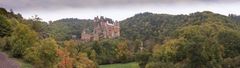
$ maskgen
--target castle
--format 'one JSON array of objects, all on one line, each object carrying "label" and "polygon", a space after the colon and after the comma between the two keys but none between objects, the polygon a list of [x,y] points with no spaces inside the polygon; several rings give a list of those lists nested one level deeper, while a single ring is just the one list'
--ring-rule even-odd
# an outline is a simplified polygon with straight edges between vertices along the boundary
[{"label": "castle", "polygon": [[115,22],[108,18],[104,18],[102,15],[99,19],[99,17],[95,17],[94,19],[93,26],[93,32],[89,33],[87,33],[84,29],[81,35],[81,40],[86,41],[93,41],[102,39],[111,38],[115,38],[120,36],[120,27],[119,22],[115,21]]}]

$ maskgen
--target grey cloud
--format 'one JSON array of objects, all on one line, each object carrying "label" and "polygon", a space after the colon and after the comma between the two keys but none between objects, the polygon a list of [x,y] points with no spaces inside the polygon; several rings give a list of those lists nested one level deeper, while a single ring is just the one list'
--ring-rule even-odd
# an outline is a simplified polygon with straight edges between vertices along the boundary
[{"label": "grey cloud", "polygon": [[234,2],[238,0],[0,0],[0,7],[3,7],[8,9],[21,10],[26,10],[43,9],[51,9],[68,8],[94,8],[98,7],[113,6],[120,6],[129,5],[142,4],[146,4],[157,3],[166,4],[179,3],[179,2],[183,3],[200,2]]}]

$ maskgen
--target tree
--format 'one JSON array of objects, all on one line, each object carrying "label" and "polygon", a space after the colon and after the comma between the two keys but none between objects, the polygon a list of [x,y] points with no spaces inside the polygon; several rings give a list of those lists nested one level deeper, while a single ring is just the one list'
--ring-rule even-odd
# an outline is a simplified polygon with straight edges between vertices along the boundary
[{"label": "tree", "polygon": [[146,65],[149,61],[149,59],[151,55],[151,53],[144,51],[140,51],[142,52],[137,52],[136,55],[136,59],[135,59],[139,64],[140,68],[145,68]]},{"label": "tree", "polygon": [[41,38],[47,38],[48,36],[48,32],[47,34],[48,28],[48,24],[45,22],[41,21],[37,19],[36,20],[34,19],[29,19],[24,21],[26,22],[24,24],[30,25],[28,26],[32,28],[30,29],[32,29],[38,33],[40,35],[37,35]]},{"label": "tree", "polygon": [[24,60],[33,64],[37,67],[40,68],[46,67],[49,68],[55,68],[59,58],[58,59],[57,53],[58,45],[54,39],[50,38],[47,38],[42,40],[36,45],[38,46],[34,46],[27,48],[24,54],[25,54],[24,56]]},{"label": "tree", "polygon": [[[178,33],[182,33],[177,37],[182,37],[186,39],[186,41],[187,45],[185,45],[177,52],[183,52],[178,54],[184,54],[184,52],[186,56],[185,57],[186,66],[185,67],[209,68],[215,67],[220,68],[223,58],[224,50],[222,45],[220,45],[216,39],[216,35],[221,31],[226,29],[225,26],[216,25],[216,23],[211,23],[207,22],[200,25],[191,26],[180,29],[180,32]],[[213,26],[215,27],[212,27]]]},{"label": "tree", "polygon": [[97,63],[102,64],[114,63],[116,61],[115,57],[116,59],[116,52],[115,48],[116,50],[117,41],[116,40],[112,40],[109,39],[105,40],[97,41],[92,44],[91,43],[92,49],[96,51],[97,57],[96,56],[97,60]]},{"label": "tree", "polygon": [[25,51],[26,51],[26,49],[31,47],[34,46],[36,45],[34,44],[36,44],[38,40],[37,33],[29,28],[28,26],[20,23],[17,23],[17,25],[14,29],[13,33],[10,35],[13,35],[9,38],[10,48],[11,46],[10,50],[11,48],[11,53],[14,57],[18,57],[19,58],[23,56]]},{"label": "tree", "polygon": [[[180,29],[175,30],[175,35],[171,36],[171,38],[170,39],[166,39],[163,45],[156,45],[153,50],[153,54],[151,60],[147,66],[150,67],[157,67],[162,65],[163,64],[168,64],[180,67],[193,68],[212,68],[216,67],[217,68],[221,68],[221,65],[223,61],[224,49],[224,47],[217,39],[219,33],[226,30],[230,30],[233,28],[229,25],[226,25],[224,17],[219,17],[209,12],[205,12],[201,13],[197,13],[192,15],[194,18],[189,21],[194,20],[197,22],[189,22],[189,24],[185,24],[185,26],[180,28]],[[193,16],[197,15],[195,18]],[[218,18],[213,18],[216,17]]]},{"label": "tree", "polygon": [[70,57],[69,54],[66,49],[58,49],[57,52],[57,54],[60,58],[60,60],[57,66],[59,67],[57,68],[73,68],[73,58]]},{"label": "tree", "polygon": [[232,58],[240,55],[240,32],[235,30],[225,30],[227,31],[223,31],[219,33],[218,38],[219,43],[221,43],[224,47],[224,51],[225,55],[224,56],[225,58],[230,57]]},{"label": "tree", "polygon": [[7,20],[6,18],[1,15],[0,16],[0,37],[9,36],[10,36],[10,35],[13,30],[12,23]]},{"label": "tree", "polygon": [[[64,44],[63,48],[59,49],[58,50],[58,54],[60,57],[60,63],[58,65],[59,68],[94,68],[98,67],[96,66],[97,64],[93,61],[90,59],[89,58],[88,53],[87,53],[83,50],[78,50],[79,48],[77,47],[82,45],[79,45],[79,42],[72,40],[68,40],[70,41],[65,41]],[[91,54],[90,58],[91,56],[92,60],[94,57],[92,56],[95,56]]]},{"label": "tree", "polygon": [[132,56],[131,57],[131,53],[128,47],[127,42],[128,41],[119,41],[117,45],[115,51],[116,49],[117,54],[116,55],[117,60],[120,62],[125,62],[130,61]]},{"label": "tree", "polygon": [[75,62],[74,65],[75,68],[97,68],[96,64],[91,60],[89,59],[86,53],[79,53],[78,57],[77,55],[74,61]]}]

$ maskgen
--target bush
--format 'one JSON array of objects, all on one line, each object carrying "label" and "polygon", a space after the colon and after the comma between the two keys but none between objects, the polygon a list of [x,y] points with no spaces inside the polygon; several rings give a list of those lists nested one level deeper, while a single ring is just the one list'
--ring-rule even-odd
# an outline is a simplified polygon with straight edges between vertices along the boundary
[{"label": "bush", "polygon": [[[90,54],[90,55],[87,54],[89,53],[84,53],[86,52],[84,51],[89,52],[85,50],[88,50],[88,48],[83,47],[86,45],[79,45],[79,42],[72,40],[69,41],[64,41],[64,47],[58,49],[57,52],[58,56],[60,57],[60,61],[58,65],[58,68],[96,68],[97,66],[97,64],[93,61],[89,59],[89,56],[92,58],[93,59],[95,59],[95,55],[93,50],[93,54],[91,51]],[[79,48],[82,47],[84,48]]]},{"label": "bush", "polygon": [[24,60],[33,64],[37,67],[43,68],[46,67],[52,68],[56,67],[56,65],[58,62],[57,50],[57,46],[58,46],[55,40],[50,38],[46,38],[46,39],[41,40],[37,46],[32,46],[34,47],[27,48],[24,54]]},{"label": "bush", "polygon": [[12,31],[13,31],[12,27],[12,23],[7,20],[6,18],[1,15],[0,16],[0,37],[9,36],[10,36]]},{"label": "bush", "polygon": [[232,58],[228,58],[224,59],[224,61],[222,65],[223,68],[236,68],[240,67],[240,56],[239,56]]},{"label": "bush", "polygon": [[6,38],[0,38],[0,50],[2,50],[6,44],[7,40],[6,42]]},{"label": "bush", "polygon": [[232,30],[227,30],[229,31],[224,31],[219,33],[218,37],[218,41],[222,44],[224,45],[224,53],[225,53],[224,57],[231,57],[232,58],[237,56],[240,55],[240,32]]},{"label": "bush", "polygon": [[9,47],[11,51],[10,53],[14,56],[12,57],[21,58],[23,55],[24,57],[24,52],[25,52],[27,48],[29,48],[33,46],[37,43],[38,37],[36,32],[32,30],[26,25],[19,23],[18,23],[13,32],[11,37],[9,37],[9,42],[10,46]]},{"label": "bush", "polygon": [[151,53],[143,51],[139,52],[137,52],[136,55],[136,60],[139,64],[140,68],[145,68],[145,67],[148,62],[151,55]]}]

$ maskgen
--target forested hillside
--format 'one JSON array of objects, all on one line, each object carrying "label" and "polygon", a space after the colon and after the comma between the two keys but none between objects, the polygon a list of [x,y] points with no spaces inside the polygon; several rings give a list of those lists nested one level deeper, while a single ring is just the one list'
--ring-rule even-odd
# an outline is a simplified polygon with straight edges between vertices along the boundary
[{"label": "forested hillside", "polygon": [[[125,38],[133,40],[141,40],[143,44],[144,48],[148,49],[146,54],[142,54],[148,59],[140,59],[140,63],[141,67],[152,68],[216,68],[222,68],[220,67],[227,68],[234,68],[239,67],[240,58],[239,51],[240,53],[239,39],[240,41],[239,35],[240,37],[239,28],[239,17],[234,15],[226,16],[214,13],[207,11],[202,12],[198,12],[187,15],[173,15],[161,14],[143,13],[135,15],[135,16],[122,21],[121,24],[122,30],[121,35]],[[152,45],[146,44],[150,42]],[[150,55],[147,54],[150,53]]]},{"label": "forested hillside", "polygon": [[85,19],[67,18],[47,23],[43,21],[38,17],[31,19],[26,19],[22,18],[21,14],[17,14],[12,11],[8,11],[3,8],[0,8],[0,50],[7,53],[12,57],[23,60],[26,63],[31,64],[32,68],[97,68],[104,64],[125,63],[129,62],[138,63],[140,68],[236,68],[240,67],[240,16],[231,14],[227,16],[208,11],[191,13],[187,15],[180,15],[158,14],[148,12],[136,14],[135,16],[120,21],[121,27],[121,36],[113,39],[105,39],[96,41],[84,42],[77,39],[72,39],[72,36],[80,37],[81,33],[84,29],[90,29],[86,31],[91,32],[93,27],[92,24],[93,20]]},{"label": "forested hillside", "polygon": [[[81,19],[71,18],[67,18],[65,19],[61,19],[56,21],[50,22],[48,27],[49,29],[48,33],[52,35],[50,36],[52,36],[58,40],[68,40],[72,38],[72,35],[74,35],[78,38],[80,38],[80,36],[83,30],[92,29],[93,29],[93,25],[92,24],[93,20],[87,19]],[[93,30],[89,30],[87,31],[91,31]]]}]

